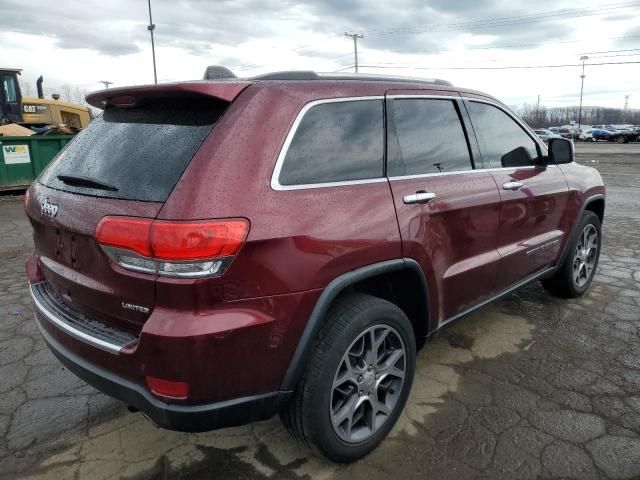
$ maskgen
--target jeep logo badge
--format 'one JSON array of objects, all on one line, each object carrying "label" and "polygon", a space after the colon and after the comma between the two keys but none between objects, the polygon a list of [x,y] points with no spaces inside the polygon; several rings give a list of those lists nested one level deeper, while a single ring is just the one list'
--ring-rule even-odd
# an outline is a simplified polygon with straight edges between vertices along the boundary
[{"label": "jeep logo badge", "polygon": [[55,203],[50,202],[48,198],[46,198],[41,204],[41,214],[48,217],[53,219],[57,214],[58,210],[58,205],[54,204]]}]

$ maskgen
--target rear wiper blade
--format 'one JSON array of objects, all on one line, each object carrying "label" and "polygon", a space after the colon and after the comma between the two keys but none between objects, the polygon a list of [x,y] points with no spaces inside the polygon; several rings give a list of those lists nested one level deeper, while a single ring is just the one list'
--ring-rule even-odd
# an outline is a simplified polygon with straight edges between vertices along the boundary
[{"label": "rear wiper blade", "polygon": [[58,179],[68,185],[72,186],[92,188],[110,191],[119,191],[116,187],[89,177],[77,175],[65,174],[56,175]]}]

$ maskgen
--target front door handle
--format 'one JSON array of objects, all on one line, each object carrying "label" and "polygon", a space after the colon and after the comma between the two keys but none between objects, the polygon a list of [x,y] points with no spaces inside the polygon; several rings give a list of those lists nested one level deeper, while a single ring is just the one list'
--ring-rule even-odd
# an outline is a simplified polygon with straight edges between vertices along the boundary
[{"label": "front door handle", "polygon": [[426,203],[435,198],[436,198],[436,193],[418,192],[414,194],[403,196],[403,202],[406,204],[422,204]]},{"label": "front door handle", "polygon": [[511,190],[513,191],[518,190],[524,186],[524,184],[520,182],[514,181],[510,181],[512,182],[507,182],[503,184],[503,189],[506,190]]}]

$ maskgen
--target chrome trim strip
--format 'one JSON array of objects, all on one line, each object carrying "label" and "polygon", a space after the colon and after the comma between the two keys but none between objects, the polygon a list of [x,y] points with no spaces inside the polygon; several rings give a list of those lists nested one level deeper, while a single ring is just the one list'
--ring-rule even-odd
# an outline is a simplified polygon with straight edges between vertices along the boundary
[{"label": "chrome trim strip", "polygon": [[[385,182],[387,178],[383,177],[368,179],[310,184],[288,185],[280,185],[279,178],[285,157],[295,134],[305,114],[313,107],[320,104],[354,101],[384,100],[386,96],[376,95],[377,96],[344,97],[316,100],[305,104],[296,117],[286,137],[277,159],[271,178],[271,188],[276,191],[284,191],[346,186]],[[529,131],[529,127],[505,106],[489,99],[476,98],[461,96],[456,92],[451,95],[433,95],[407,94],[387,95],[386,98],[394,99],[413,98],[444,99],[453,101],[460,100],[472,101],[489,104],[498,108],[514,120],[537,145],[541,146],[544,153],[547,149],[546,145]],[[551,165],[531,165],[519,167],[505,167],[470,169],[464,170],[388,177],[389,181],[409,180],[437,176],[512,170],[527,170],[539,168],[545,168]]]},{"label": "chrome trim strip", "polygon": [[395,94],[387,95],[387,99],[404,99],[419,98],[436,99],[459,100],[462,98],[457,92],[453,92],[453,94],[449,95],[425,94],[427,95],[417,94]]},{"label": "chrome trim strip", "polygon": [[555,239],[526,251],[526,255],[529,256],[540,252],[554,247],[557,245],[559,246],[560,242],[560,237],[559,239]]},{"label": "chrome trim strip", "polygon": [[[35,307],[37,307],[38,312],[45,316],[49,321],[62,330],[77,339],[114,354],[119,354],[124,346],[119,346],[91,336],[70,326],[56,317],[39,302],[33,291],[34,284],[29,284],[29,292]],[[36,323],[39,323],[36,318]]]},{"label": "chrome trim strip", "polygon": [[486,169],[471,169],[448,172],[437,172],[433,173],[398,176],[389,177],[389,181],[396,181],[403,180],[424,178],[441,176],[465,174],[473,174],[489,172],[512,170],[516,169],[521,170],[531,170],[537,168],[545,168],[549,166],[541,166],[532,165],[534,166],[510,167],[502,167]]},{"label": "chrome trim strip", "polygon": [[278,191],[297,190],[306,189],[365,184],[383,182],[388,180],[384,177],[369,179],[354,180],[348,181],[330,182],[311,184],[287,185],[280,185],[279,178],[284,160],[294,136],[305,114],[312,108],[317,105],[331,103],[378,100],[384,100],[384,96],[378,95],[376,96],[346,97],[333,98],[316,100],[305,104],[296,117],[286,137],[277,159],[271,179],[271,189]]}]

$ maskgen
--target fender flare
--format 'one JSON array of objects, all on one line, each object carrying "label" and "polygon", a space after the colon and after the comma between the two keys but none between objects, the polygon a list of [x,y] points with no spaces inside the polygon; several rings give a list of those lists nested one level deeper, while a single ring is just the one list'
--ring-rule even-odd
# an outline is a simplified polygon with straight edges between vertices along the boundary
[{"label": "fender flare", "polygon": [[327,312],[338,295],[348,287],[363,280],[386,273],[408,269],[415,274],[424,293],[425,303],[425,310],[427,314],[426,322],[428,322],[430,313],[429,293],[425,276],[422,268],[416,260],[409,258],[396,259],[383,261],[353,270],[340,275],[333,280],[325,287],[316,304],[299,339],[298,344],[280,387],[281,391],[292,391],[303,373],[316,337],[322,326]]},{"label": "fender flare", "polygon": [[579,233],[578,230],[578,226],[579,220],[587,209],[587,206],[597,200],[605,200],[605,194],[596,194],[589,197],[583,201],[573,226],[567,242],[557,264],[555,270],[548,276],[552,276],[563,264],[569,251],[570,244],[572,244]]}]

